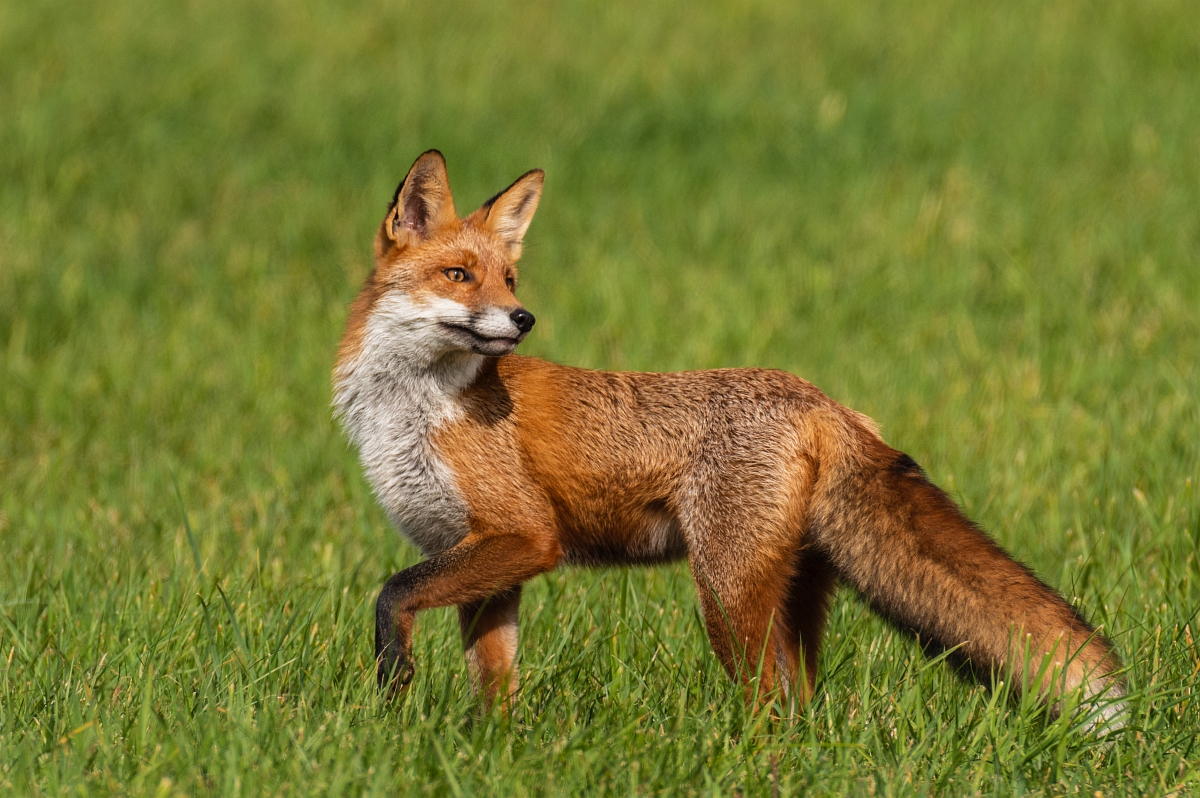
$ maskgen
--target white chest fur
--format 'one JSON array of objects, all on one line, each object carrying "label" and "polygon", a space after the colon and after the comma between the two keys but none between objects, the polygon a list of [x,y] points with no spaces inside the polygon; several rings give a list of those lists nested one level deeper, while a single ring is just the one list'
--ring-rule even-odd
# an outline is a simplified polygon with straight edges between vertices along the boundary
[{"label": "white chest fur", "polygon": [[428,348],[424,331],[429,325],[420,309],[401,294],[382,297],[368,321],[360,352],[352,362],[341,364],[336,375],[334,405],[349,436],[358,448],[363,467],[377,497],[395,525],[428,556],[452,547],[467,534],[467,508],[457,489],[452,472],[438,456],[431,443],[431,433],[459,416],[458,395],[473,379],[483,358],[472,354],[446,360]]}]

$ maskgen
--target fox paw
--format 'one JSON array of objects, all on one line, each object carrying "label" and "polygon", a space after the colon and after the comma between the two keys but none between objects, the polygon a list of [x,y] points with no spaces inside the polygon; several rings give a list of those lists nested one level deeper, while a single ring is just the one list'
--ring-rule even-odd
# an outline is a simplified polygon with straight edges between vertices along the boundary
[{"label": "fox paw", "polygon": [[386,691],[386,696],[389,701],[397,698],[411,682],[415,673],[415,669],[411,661],[405,659],[388,667],[381,663],[378,670],[377,678],[380,689]]}]

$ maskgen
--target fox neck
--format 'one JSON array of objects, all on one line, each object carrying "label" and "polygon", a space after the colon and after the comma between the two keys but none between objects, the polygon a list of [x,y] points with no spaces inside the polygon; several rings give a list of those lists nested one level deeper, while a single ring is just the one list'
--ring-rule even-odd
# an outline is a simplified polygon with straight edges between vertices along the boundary
[{"label": "fox neck", "polygon": [[355,356],[338,365],[335,375],[334,407],[346,431],[358,449],[367,477],[393,522],[428,555],[449,548],[465,536],[467,511],[454,482],[453,474],[438,457],[429,439],[435,430],[461,416],[459,396],[476,378],[485,357],[473,353],[447,350],[437,344],[430,324],[411,312],[407,297],[382,299],[366,324],[361,346]]},{"label": "fox neck", "polygon": [[484,360],[482,355],[447,347],[436,320],[436,300],[420,301],[407,294],[393,291],[380,298],[367,318],[360,344],[354,354],[338,364],[335,370],[335,408],[346,423],[351,437],[358,443],[355,417],[381,403],[390,405],[408,400],[413,408],[448,409],[475,379]]}]

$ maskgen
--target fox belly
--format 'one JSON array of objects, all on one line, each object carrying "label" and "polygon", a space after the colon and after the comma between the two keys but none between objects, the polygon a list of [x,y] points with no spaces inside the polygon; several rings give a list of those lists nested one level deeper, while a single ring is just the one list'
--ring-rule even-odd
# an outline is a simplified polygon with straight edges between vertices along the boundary
[{"label": "fox belly", "polygon": [[622,565],[650,565],[670,562],[685,557],[688,551],[687,541],[680,523],[663,503],[653,502],[646,507],[618,514],[605,514],[607,521],[600,523],[575,522],[563,530],[563,564],[591,566]]}]

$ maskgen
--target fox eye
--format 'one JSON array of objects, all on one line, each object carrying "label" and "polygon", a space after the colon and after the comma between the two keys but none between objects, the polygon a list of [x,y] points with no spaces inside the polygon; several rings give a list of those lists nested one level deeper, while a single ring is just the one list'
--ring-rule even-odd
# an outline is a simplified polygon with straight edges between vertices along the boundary
[{"label": "fox eye", "polygon": [[515,279],[510,276],[506,278],[505,283],[507,287],[510,292],[515,291],[516,283]]},{"label": "fox eye", "polygon": [[464,282],[467,278],[467,274],[465,270],[461,268],[455,267],[453,268],[445,269],[443,273],[452,282]]}]

